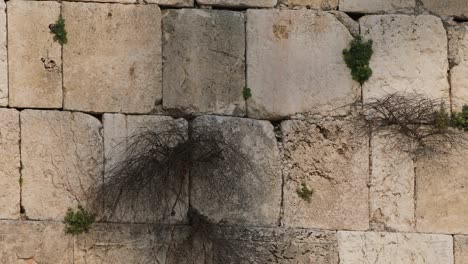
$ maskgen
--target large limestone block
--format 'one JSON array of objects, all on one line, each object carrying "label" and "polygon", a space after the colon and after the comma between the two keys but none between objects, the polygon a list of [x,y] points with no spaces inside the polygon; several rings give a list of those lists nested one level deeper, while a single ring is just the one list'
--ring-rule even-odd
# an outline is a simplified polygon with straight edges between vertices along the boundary
[{"label": "large limestone block", "polygon": [[416,222],[417,231],[421,232],[444,233],[459,233],[468,234],[467,217],[468,219],[468,207],[466,206],[468,202],[468,165],[466,161],[468,154],[468,150],[461,149],[446,156],[428,157],[424,157],[418,158],[416,165]]},{"label": "large limestone block", "polygon": [[424,7],[430,11],[436,14],[444,16],[453,16],[463,18],[468,18],[468,2],[465,0],[443,0],[445,1],[437,0],[421,0]]},{"label": "large limestone block", "polygon": [[69,207],[75,208],[79,203],[86,204],[86,199],[85,191],[102,176],[103,168],[103,145],[101,131],[102,125],[95,117],[81,113],[51,111],[23,110],[21,114],[21,148],[23,185],[22,202],[28,217],[32,219],[47,219],[62,220]]},{"label": "large limestone block", "polygon": [[312,9],[333,10],[338,8],[338,0],[288,0],[287,2],[290,7],[299,6],[304,6],[308,7]]},{"label": "large limestone block", "polygon": [[284,264],[294,263],[299,264],[319,263],[322,264],[338,264],[337,244],[336,233],[332,231],[323,231],[303,229],[267,228],[222,227],[214,232],[216,238],[213,244],[213,249],[214,263],[233,264],[279,263]]},{"label": "large limestone block", "polygon": [[370,200],[371,222],[374,228],[378,230],[403,231],[413,231],[415,222],[414,216],[415,214],[414,201],[414,182],[415,180],[413,159],[410,154],[397,148],[398,144],[391,136],[377,135],[372,138],[371,146],[372,150],[371,154],[372,163],[370,189]]},{"label": "large limestone block", "polygon": [[[368,139],[352,137],[352,127],[345,121],[297,121],[284,121],[281,125],[283,140],[285,186],[284,191],[284,222],[286,226],[332,229],[343,229],[364,230],[369,228],[368,189],[369,168]],[[310,191],[314,192],[310,198],[310,202],[300,197],[298,191],[304,183]]]},{"label": "large limestone block", "polygon": [[68,44],[64,46],[63,52],[64,62],[64,109],[94,112],[147,113],[154,109],[156,104],[160,102],[162,97],[161,71],[161,19],[160,10],[157,5],[132,5],[65,2],[63,6],[63,13],[68,33]]},{"label": "large limestone block", "polygon": [[50,33],[49,25],[54,24],[60,16],[60,3],[49,1],[12,1],[7,3],[8,13],[8,46],[9,68],[9,105],[13,107],[36,108],[62,108],[62,60],[61,47],[59,43],[53,40],[54,35]]},{"label": "large limestone block", "polygon": [[[103,114],[104,136],[105,168],[106,177],[112,177],[112,171],[119,167],[129,154],[128,149],[131,144],[135,144],[138,136],[147,131],[166,133],[168,126],[177,125],[180,129],[180,133],[188,136],[188,123],[183,119],[176,119],[166,116],[134,115],[110,114]],[[121,204],[120,206],[108,220],[115,222],[156,222],[167,221],[172,223],[184,221],[187,213],[188,203],[188,178],[181,183],[175,179],[172,187],[169,182],[161,183],[162,189],[158,190],[161,194],[168,199],[167,203],[172,205],[176,203],[175,213],[171,215],[172,207],[166,207],[167,204],[161,201],[151,201],[151,205],[141,201],[136,208],[132,207],[125,207],[129,204]],[[175,189],[180,190],[179,187],[183,187],[181,193],[175,191]],[[159,203],[161,207],[154,205]]]},{"label": "large limestone block", "polygon": [[239,12],[220,10],[180,9],[182,10],[169,10],[164,13],[163,26],[164,33],[163,40],[163,47],[164,65],[163,69],[164,81],[164,97],[163,104],[165,109],[174,110],[187,114],[216,114],[241,116],[245,114],[245,101],[242,94],[245,84],[245,21],[243,13]]},{"label": "large limestone block", "polygon": [[338,233],[338,248],[341,264],[360,264],[364,263],[387,264],[429,264],[454,263],[453,252],[453,244],[452,237],[448,235],[420,234],[402,233],[356,232],[350,232],[344,231]]},{"label": "large limestone block", "polygon": [[353,81],[349,70],[343,60],[342,52],[349,44],[352,39],[350,32],[335,16],[329,13],[307,10],[247,10],[247,86],[252,90],[252,97],[247,101],[249,117],[275,119],[303,112],[328,112],[333,110],[334,114],[343,113],[348,109],[347,105],[355,101],[360,95],[359,85]]},{"label": "large limestone block", "polygon": [[467,83],[468,79],[467,77],[468,67],[468,34],[466,34],[468,30],[468,23],[463,23],[448,29],[449,43],[449,58],[453,66],[450,71],[450,73],[452,108],[455,111],[461,111],[463,105],[468,104],[468,87]]},{"label": "large limestone block", "polygon": [[241,8],[256,7],[272,7],[276,6],[277,2],[277,0],[197,0],[197,3],[201,5],[207,5],[221,7]]},{"label": "large limestone block", "polygon": [[340,11],[346,12],[367,13],[388,12],[386,13],[404,12],[408,12],[414,9],[416,5],[416,0],[340,0],[339,7]]},{"label": "large limestone block", "polygon": [[0,4],[0,10],[3,12],[0,12],[0,106],[4,106],[8,105],[8,73],[7,50],[7,27],[6,5],[3,1]]},{"label": "large limestone block", "polygon": [[454,252],[455,264],[463,264],[468,263],[468,236],[464,236],[460,235],[458,236],[454,236]]},{"label": "large limestone block", "polygon": [[434,16],[424,15],[418,16],[396,15],[374,15],[360,18],[361,32],[365,39],[372,39],[374,52],[370,64],[374,74],[363,86],[363,93],[364,99],[372,98],[395,92],[420,93],[433,98],[443,98],[448,99],[449,93],[449,86],[447,76],[448,67],[447,52],[447,36],[441,20]]},{"label": "large limestone block", "polygon": [[193,7],[194,5],[194,0],[146,0],[145,2],[149,4],[157,4],[160,6],[180,7]]},{"label": "large limestone block", "polygon": [[0,219],[18,219],[20,208],[20,187],[19,183],[20,173],[20,149],[19,145],[20,139],[19,112],[12,109],[0,109],[0,153],[4,153],[0,157],[0,189],[2,190],[0,193]]},{"label": "large limestone block", "polygon": [[277,224],[280,211],[282,177],[281,172],[279,151],[271,123],[250,119],[214,116],[204,116],[196,118],[193,122],[193,134],[197,136],[203,133],[217,133],[222,135],[227,145],[224,159],[216,159],[209,162],[198,162],[191,172],[191,205],[203,215],[214,222],[243,223],[271,226]]},{"label": "large limestone block", "polygon": [[24,221],[20,222],[14,221],[0,221],[0,263],[16,264],[68,264],[73,263],[73,237],[64,234],[64,225],[56,222]]}]

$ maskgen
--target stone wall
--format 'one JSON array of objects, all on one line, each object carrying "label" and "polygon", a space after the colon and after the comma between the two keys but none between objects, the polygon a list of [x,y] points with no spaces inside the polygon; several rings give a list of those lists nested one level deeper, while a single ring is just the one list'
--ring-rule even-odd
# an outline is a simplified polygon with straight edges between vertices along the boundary
[{"label": "stone wall", "polygon": [[[417,158],[404,151],[389,147],[392,143],[383,137],[357,136],[352,125],[352,103],[397,91],[422,93],[432,98],[447,98],[455,112],[468,102],[468,19],[468,2],[464,0],[162,0],[33,1],[11,0],[0,4],[0,230],[0,264],[66,264],[233,263],[360,264],[364,263],[421,264],[467,264],[468,257],[468,150],[436,158]],[[198,125],[208,126],[234,144],[251,162],[255,170],[228,175],[235,178],[235,186],[218,181],[216,190],[201,177],[206,171],[192,170],[180,198],[183,202],[170,217],[158,212],[138,212],[135,218],[119,215],[95,224],[90,233],[74,236],[65,234],[63,219],[68,209],[89,203],[86,190],[109,169],[126,138],[140,128],[156,126],[159,121],[186,123],[187,135],[195,133]],[[363,85],[354,81],[342,58],[342,51],[358,35],[374,41],[374,53],[370,63],[374,75]],[[207,242],[192,232],[186,215],[191,206],[215,223],[212,232],[217,239]],[[69,43],[60,46],[48,29],[61,15],[65,20]],[[297,191],[303,184],[314,191],[310,202],[300,198]],[[251,90],[251,97],[243,97],[245,87]]]}]

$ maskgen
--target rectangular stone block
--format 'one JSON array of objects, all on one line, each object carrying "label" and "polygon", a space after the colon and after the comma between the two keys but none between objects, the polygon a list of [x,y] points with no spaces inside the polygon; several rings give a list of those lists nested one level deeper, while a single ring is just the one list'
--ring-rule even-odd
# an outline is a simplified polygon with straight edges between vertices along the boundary
[{"label": "rectangular stone block", "polygon": [[457,111],[461,111],[463,106],[464,105],[468,104],[468,89],[466,72],[468,71],[468,34],[465,33],[468,31],[468,23],[461,23],[448,28],[447,32],[449,39],[449,57],[452,67],[450,71],[451,95],[452,110]]},{"label": "rectangular stone block", "polygon": [[197,3],[201,5],[207,5],[219,7],[243,8],[256,7],[272,7],[276,6],[277,2],[277,0],[197,0]]},{"label": "rectangular stone block", "polygon": [[459,236],[454,236],[454,252],[455,264],[463,264],[468,263],[468,236],[458,235]]},{"label": "rectangular stone block", "polygon": [[416,0],[340,0],[339,9],[344,12],[367,13],[371,13],[384,12],[388,13],[403,12],[411,12],[416,6]]},{"label": "rectangular stone block", "polygon": [[9,73],[9,106],[13,107],[32,108],[62,108],[62,60],[61,47],[59,43],[53,40],[54,36],[50,31],[49,26],[55,23],[58,19],[60,15],[60,3],[49,1],[12,1],[7,3],[8,15],[8,41]]},{"label": "rectangular stone block", "polygon": [[243,90],[245,86],[245,19],[242,12],[218,10],[188,9],[168,10],[164,12],[163,27],[164,32],[163,41],[163,50],[164,64],[163,68],[164,82],[164,96],[163,105],[165,109],[179,112],[183,114],[216,114],[241,116],[245,115],[245,101],[243,97]]},{"label": "rectangular stone block", "polygon": [[305,6],[308,7],[312,9],[333,10],[338,8],[338,0],[288,0],[287,3],[289,7],[301,6]]},{"label": "rectangular stone block", "polygon": [[68,264],[73,263],[73,237],[64,233],[64,226],[62,223],[43,221],[45,222],[33,221],[0,221],[0,263],[11,264],[15,263],[22,264],[43,264],[41,263]]},{"label": "rectangular stone block", "polygon": [[27,216],[31,219],[44,219],[63,220],[68,208],[74,208],[79,204],[86,205],[86,190],[103,175],[103,145],[101,132],[102,126],[98,119],[86,114],[56,111],[23,110],[21,114],[21,148],[23,184],[22,201]]},{"label": "rectangular stone block", "polygon": [[19,182],[20,176],[20,136],[19,113],[18,111],[11,109],[0,109],[0,153],[4,153],[0,157],[0,190],[2,190],[0,193],[0,219],[16,219],[19,217],[20,207],[20,186]]},{"label": "rectangular stone block", "polygon": [[219,151],[221,156],[205,157],[206,161],[202,160],[196,163],[191,171],[191,205],[202,215],[214,222],[270,226],[277,225],[280,211],[282,181],[279,151],[271,123],[264,121],[231,117],[209,116],[203,116],[195,119],[192,124],[193,129],[192,136],[204,139],[204,135],[219,134],[222,138],[213,139],[223,143],[215,144],[221,148],[213,149],[214,155]]},{"label": "rectangular stone block", "polygon": [[448,235],[421,234],[401,233],[356,232],[338,231],[338,248],[340,259],[340,263],[345,264],[380,263],[381,264],[429,264],[454,263],[453,252],[453,244],[452,237]]},{"label": "rectangular stone block", "polygon": [[134,5],[91,3],[81,3],[65,2],[63,6],[63,15],[68,33],[68,44],[64,46],[63,52],[64,64],[64,109],[92,112],[148,113],[153,110],[156,104],[160,103],[162,96],[161,71],[161,19],[160,10],[157,5]]},{"label": "rectangular stone block", "polygon": [[195,1],[193,0],[146,0],[145,2],[149,4],[158,4],[159,6],[178,7],[193,7]]},{"label": "rectangular stone block", "polygon": [[329,13],[309,10],[247,10],[247,86],[252,90],[252,97],[247,100],[248,110],[248,116],[261,119],[278,119],[298,113],[307,112],[331,114],[345,114],[349,109],[348,105],[360,97],[360,89],[358,83],[353,81],[349,70],[345,64],[342,53],[349,43],[353,39],[349,31],[334,15]]},{"label": "rectangular stone block", "polygon": [[433,98],[442,98],[448,100],[449,96],[447,48],[447,39],[446,32],[440,18],[428,15],[413,16],[401,15],[376,15],[372,16],[366,16],[360,19],[361,33],[365,39],[373,39],[373,53],[370,64],[373,73],[369,80],[363,84],[363,95],[365,100],[396,92],[417,93]]},{"label": "rectangular stone block", "polygon": [[8,106],[8,70],[7,39],[7,22],[6,5],[3,1],[0,5],[0,10],[3,12],[0,12],[0,106]]},{"label": "rectangular stone block", "polygon": [[[168,126],[176,125],[180,127],[180,133],[185,134],[188,138],[188,123],[183,119],[176,119],[166,116],[132,115],[111,114],[103,114],[104,136],[105,166],[106,180],[113,176],[113,171],[121,166],[130,154],[128,149],[131,144],[135,144],[135,140],[138,140],[138,135],[147,131],[165,133],[167,137]],[[175,179],[174,182],[160,182],[161,189],[156,189],[161,196],[166,198],[166,201],[152,201],[148,205],[146,200],[139,201],[132,201],[136,204],[128,204],[123,201],[113,213],[109,212],[105,212],[101,215],[109,221],[116,222],[130,222],[134,223],[163,222],[177,223],[184,222],[186,218],[188,206],[188,175],[182,184]],[[173,215],[171,211],[172,206],[166,206],[176,204]],[[182,192],[175,192],[179,190],[179,186],[182,187]],[[149,146],[141,146],[142,150]],[[173,139],[174,143],[180,143]]]},{"label": "rectangular stone block", "polygon": [[468,18],[468,2],[465,0],[446,0],[442,1],[438,0],[421,0],[423,7],[428,10],[436,14],[443,16],[453,16],[461,18]]},{"label": "rectangular stone block", "polygon": [[[284,222],[286,226],[309,228],[365,230],[369,228],[369,209],[368,194],[369,162],[368,139],[353,137],[352,132],[352,127],[344,121],[337,120],[329,121],[312,120],[306,121],[293,120],[281,122],[283,153],[283,173],[285,178],[284,193]],[[303,189],[314,192],[310,194],[303,193]]]}]

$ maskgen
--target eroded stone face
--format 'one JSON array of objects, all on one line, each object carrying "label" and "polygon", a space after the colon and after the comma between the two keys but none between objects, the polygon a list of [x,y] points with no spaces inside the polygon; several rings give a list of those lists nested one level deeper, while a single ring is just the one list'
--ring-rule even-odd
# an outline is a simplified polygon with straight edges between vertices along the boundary
[{"label": "eroded stone face", "polygon": [[249,119],[214,116],[204,116],[196,118],[193,122],[193,135],[197,136],[207,132],[223,135],[223,142],[227,143],[224,153],[225,159],[211,159],[207,162],[198,162],[192,170],[191,205],[203,215],[214,222],[241,223],[268,226],[277,225],[280,210],[281,192],[281,178],[280,159],[272,124],[268,122]]},{"label": "eroded stone face", "polygon": [[19,145],[20,139],[19,112],[12,109],[0,109],[0,152],[4,154],[0,156],[0,189],[2,190],[0,193],[0,219],[18,219],[20,208],[20,187],[19,183],[20,175],[20,149]]},{"label": "eroded stone face", "polygon": [[347,264],[377,263],[382,264],[430,264],[453,263],[453,244],[452,237],[448,235],[421,234],[401,233],[358,232],[357,232],[338,231],[338,247],[340,259],[340,263]]},{"label": "eroded stone face", "polygon": [[112,4],[78,3],[67,2],[63,4],[63,16],[65,20],[68,33],[68,44],[63,48],[64,66],[64,109],[94,112],[149,113],[162,99],[161,68],[161,19],[160,10],[157,5],[126,5]]},{"label": "eroded stone face", "polygon": [[[122,164],[130,154],[128,150],[129,146],[137,140],[139,135],[148,131],[166,133],[168,126],[176,125],[180,130],[180,134],[188,138],[188,123],[183,119],[176,119],[166,116],[157,116],[110,114],[103,114],[104,136],[105,166],[106,179],[113,176],[112,172]],[[101,215],[108,220],[115,222],[131,222],[135,223],[156,222],[171,222],[169,223],[183,222],[186,217],[188,205],[188,178],[187,177],[180,183],[176,178],[173,182],[160,182],[161,189],[147,190],[152,193],[156,191],[168,200],[150,201],[145,200],[139,201],[133,201],[135,207],[123,201],[114,212],[107,211]],[[141,146],[140,150],[146,149],[149,146]],[[174,214],[171,212],[175,203]],[[177,143],[174,139],[173,143]]]},{"label": "eroded stone face", "polygon": [[[62,71],[61,48],[60,43],[53,41],[54,35],[50,32],[49,25],[54,24],[60,16],[60,3],[48,1],[38,2],[20,1],[8,2],[8,45],[9,67],[9,105],[13,107],[46,108],[58,108],[62,107]],[[0,97],[7,96],[1,89]],[[0,82],[3,83],[4,77],[0,77]]]},{"label": "eroded stone face", "polygon": [[455,264],[463,264],[468,262],[468,236],[460,235],[456,236],[454,236],[454,251],[455,257],[454,255],[455,260]]},{"label": "eroded stone face", "polygon": [[443,1],[433,0],[422,0],[423,7],[430,11],[435,13],[439,15],[448,16],[452,16],[464,18],[468,17],[468,3],[463,0],[447,0]]},{"label": "eroded stone face", "polygon": [[8,73],[7,50],[7,28],[6,24],[7,20],[6,13],[6,5],[3,1],[0,5],[0,10],[3,12],[0,12],[0,106],[4,106],[8,105]]},{"label": "eroded stone face", "polygon": [[376,15],[374,16],[366,16],[360,19],[361,31],[364,38],[373,40],[373,55],[369,64],[374,73],[363,86],[363,93],[364,99],[373,98],[396,92],[417,93],[433,98],[441,98],[448,99],[449,93],[449,87],[447,77],[448,64],[447,57],[447,36],[441,20],[434,16],[424,15],[418,16],[396,15]]},{"label": "eroded stone face", "polygon": [[67,264],[73,263],[73,237],[66,235],[63,231],[65,226],[61,223],[54,222],[24,221],[20,222],[14,221],[0,221],[0,263],[7,263],[30,264],[42,263]]},{"label": "eroded stone face", "polygon": [[463,23],[448,29],[449,43],[449,58],[453,65],[452,69],[450,71],[450,75],[452,103],[452,109],[456,111],[461,111],[464,104],[468,104],[468,89],[466,73],[468,70],[468,34],[465,33],[468,31],[468,23]]},{"label": "eroded stone face", "polygon": [[347,12],[367,13],[386,12],[390,13],[399,12],[409,12],[416,7],[416,0],[340,0],[340,4],[339,7],[340,11]]},{"label": "eroded stone face", "polygon": [[194,0],[147,0],[146,3],[153,4],[157,4],[161,6],[181,7],[193,7],[194,5]]},{"label": "eroded stone face", "polygon": [[277,4],[277,0],[197,0],[197,3],[201,5],[207,5],[225,7],[273,7]]},{"label": "eroded stone face", "polygon": [[338,8],[338,0],[288,0],[288,5],[291,6],[305,6],[309,7],[313,9],[332,10]]},{"label": "eroded stone face", "polygon": [[360,93],[358,84],[353,81],[349,70],[344,62],[342,52],[353,38],[347,28],[329,13],[307,10],[247,10],[247,86],[252,90],[252,96],[247,102],[249,116],[264,119],[275,119],[303,112],[313,112],[343,114],[350,108],[346,106],[356,100]]},{"label": "eroded stone face", "polygon": [[[295,120],[281,123],[283,138],[285,188],[284,193],[284,224],[288,226],[311,228],[367,230],[369,226],[368,191],[367,184],[369,174],[369,163],[368,144],[365,137],[352,137],[353,128],[344,121],[301,121]],[[304,185],[314,193],[308,198],[300,196],[300,191]]]},{"label": "eroded stone face", "polygon": [[163,104],[165,109],[177,111],[186,114],[215,114],[243,116],[245,112],[245,102],[242,92],[245,86],[245,20],[242,12],[215,10],[182,9],[164,11],[163,29],[164,33],[163,39],[164,73],[164,99]]},{"label": "eroded stone face", "polygon": [[23,110],[21,114],[21,148],[23,185],[22,200],[27,216],[31,219],[47,219],[62,220],[69,207],[75,208],[79,203],[86,204],[86,198],[85,191],[101,177],[103,172],[103,145],[101,131],[102,125],[95,117],[81,113],[51,111]]}]

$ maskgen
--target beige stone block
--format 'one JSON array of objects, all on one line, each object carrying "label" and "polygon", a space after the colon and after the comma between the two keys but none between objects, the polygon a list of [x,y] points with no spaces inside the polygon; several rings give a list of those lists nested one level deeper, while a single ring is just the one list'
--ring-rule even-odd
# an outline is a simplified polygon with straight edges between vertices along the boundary
[{"label": "beige stone block", "polygon": [[0,109],[0,152],[4,154],[0,156],[0,189],[2,190],[0,193],[0,219],[16,219],[19,217],[20,207],[20,187],[19,183],[20,175],[20,137],[19,112],[12,109]]},{"label": "beige stone block", "polygon": [[0,8],[1,12],[0,13],[0,106],[8,106],[8,66],[7,43],[7,26],[6,5],[4,2],[0,2]]},{"label": "beige stone block", "polygon": [[204,133],[217,133],[223,136],[223,141],[227,142],[229,151],[223,151],[224,158],[212,160],[208,162],[197,162],[191,172],[191,205],[203,215],[214,222],[231,223],[270,226],[277,225],[280,212],[282,178],[281,173],[279,151],[271,123],[257,120],[231,117],[209,116],[203,116],[195,119],[192,124],[193,129],[192,134],[198,137]]},{"label": "beige stone block", "polygon": [[352,39],[350,32],[335,16],[329,13],[309,10],[247,10],[247,86],[252,90],[252,96],[247,102],[249,117],[265,119],[277,119],[298,113],[307,112],[342,114],[347,112],[349,104],[355,101],[360,95],[359,85],[353,81],[349,70],[344,62],[342,52],[349,44]]},{"label": "beige stone block", "polygon": [[396,92],[417,93],[433,98],[441,98],[448,99],[449,95],[447,48],[447,36],[441,20],[437,17],[426,15],[417,16],[397,15],[374,15],[360,18],[361,32],[365,39],[373,39],[373,54],[370,64],[373,74],[363,86],[363,95],[365,100]]},{"label": "beige stone block", "polygon": [[337,9],[339,1],[337,0],[288,0],[287,4],[291,7],[298,6],[305,6],[313,9],[332,10]]},{"label": "beige stone block", "polygon": [[8,46],[9,68],[9,105],[13,107],[36,108],[62,108],[62,60],[61,47],[59,43],[53,40],[54,35],[50,32],[49,25],[54,24],[60,16],[60,3],[49,1],[12,1],[7,3],[8,13]]},{"label": "beige stone block", "polygon": [[258,7],[272,7],[276,6],[277,2],[277,0],[197,0],[197,3],[201,5],[207,5],[221,7],[235,7],[239,8]]},{"label": "beige stone block", "polygon": [[149,4],[158,4],[159,6],[178,7],[193,7],[195,1],[193,0],[146,0],[145,2]]},{"label": "beige stone block", "polygon": [[68,33],[68,44],[64,46],[63,52],[64,62],[64,109],[95,112],[149,113],[162,99],[161,68],[161,19],[160,10],[157,5],[134,5],[64,2],[63,7],[63,13]]},{"label": "beige stone block", "polygon": [[450,71],[450,75],[452,107],[453,111],[461,111],[463,106],[464,105],[468,104],[468,89],[466,73],[468,72],[468,34],[465,33],[468,31],[468,23],[464,23],[451,27],[448,29],[449,43],[449,58],[451,61],[453,66]]},{"label": "beige stone block", "polygon": [[[167,125],[176,125],[180,127],[180,133],[185,134],[188,138],[188,123],[183,119],[174,119],[167,116],[139,115],[103,114],[104,136],[105,166],[106,178],[112,176],[112,171],[121,166],[121,162],[128,158],[128,145],[135,144],[139,134],[149,131],[158,132],[167,132]],[[162,196],[167,198],[166,202],[161,201],[155,202],[163,206],[156,208],[153,201],[149,205],[145,199],[140,202],[136,201],[136,209],[123,201],[113,214],[109,216],[110,211],[104,214],[111,222],[130,222],[134,223],[163,222],[179,223],[185,221],[188,207],[188,177],[182,184],[182,191],[180,194],[174,190],[179,190],[180,183],[176,180],[171,183],[168,182],[160,183],[162,188],[158,190]],[[171,208],[166,204],[175,205],[175,214],[171,215]],[[142,149],[148,146],[142,146]]]},{"label": "beige stone block", "polygon": [[464,0],[443,0],[445,1],[437,0],[422,0],[423,7],[436,14],[443,16],[453,16],[463,18],[468,18],[468,2]]},{"label": "beige stone block", "polygon": [[245,101],[242,93],[245,86],[245,20],[242,12],[215,10],[182,9],[164,11],[163,28],[164,32],[163,41],[164,65],[163,69],[164,79],[164,97],[163,104],[165,109],[178,111],[184,114],[214,114],[244,116],[245,112]]},{"label": "beige stone block", "polygon": [[454,263],[453,252],[453,244],[452,237],[448,235],[420,234],[408,233],[352,232],[346,231],[338,231],[338,248],[341,264],[358,264],[367,263],[390,264],[429,264]]},{"label": "beige stone block", "polygon": [[371,13],[384,12],[388,13],[403,12],[409,12],[413,10],[416,6],[416,0],[340,0],[339,7],[340,11],[346,12],[367,13]]},{"label": "beige stone block", "polygon": [[23,184],[22,201],[27,216],[32,219],[47,219],[62,220],[69,207],[73,208],[80,204],[86,205],[86,190],[103,174],[103,145],[101,132],[102,126],[99,120],[89,115],[79,113],[52,111],[24,110],[21,114],[21,148]]},{"label": "beige stone block", "polygon": [[468,263],[468,236],[458,235],[459,236],[454,236],[454,252],[455,264],[463,264]]},{"label": "beige stone block", "polygon": [[[368,194],[369,162],[368,139],[353,137],[353,128],[344,121],[335,120],[331,121],[285,121],[280,124],[283,137],[283,173],[285,178],[284,197],[284,222],[286,226],[309,228],[365,230],[369,228],[369,209]],[[302,188],[302,184],[306,185],[308,189],[313,191],[309,202],[299,196],[298,189]]]},{"label": "beige stone block", "polygon": [[43,221],[45,222],[33,221],[0,221],[0,263],[11,264],[69,264],[73,262],[73,237],[64,233],[64,226],[62,223]]}]

